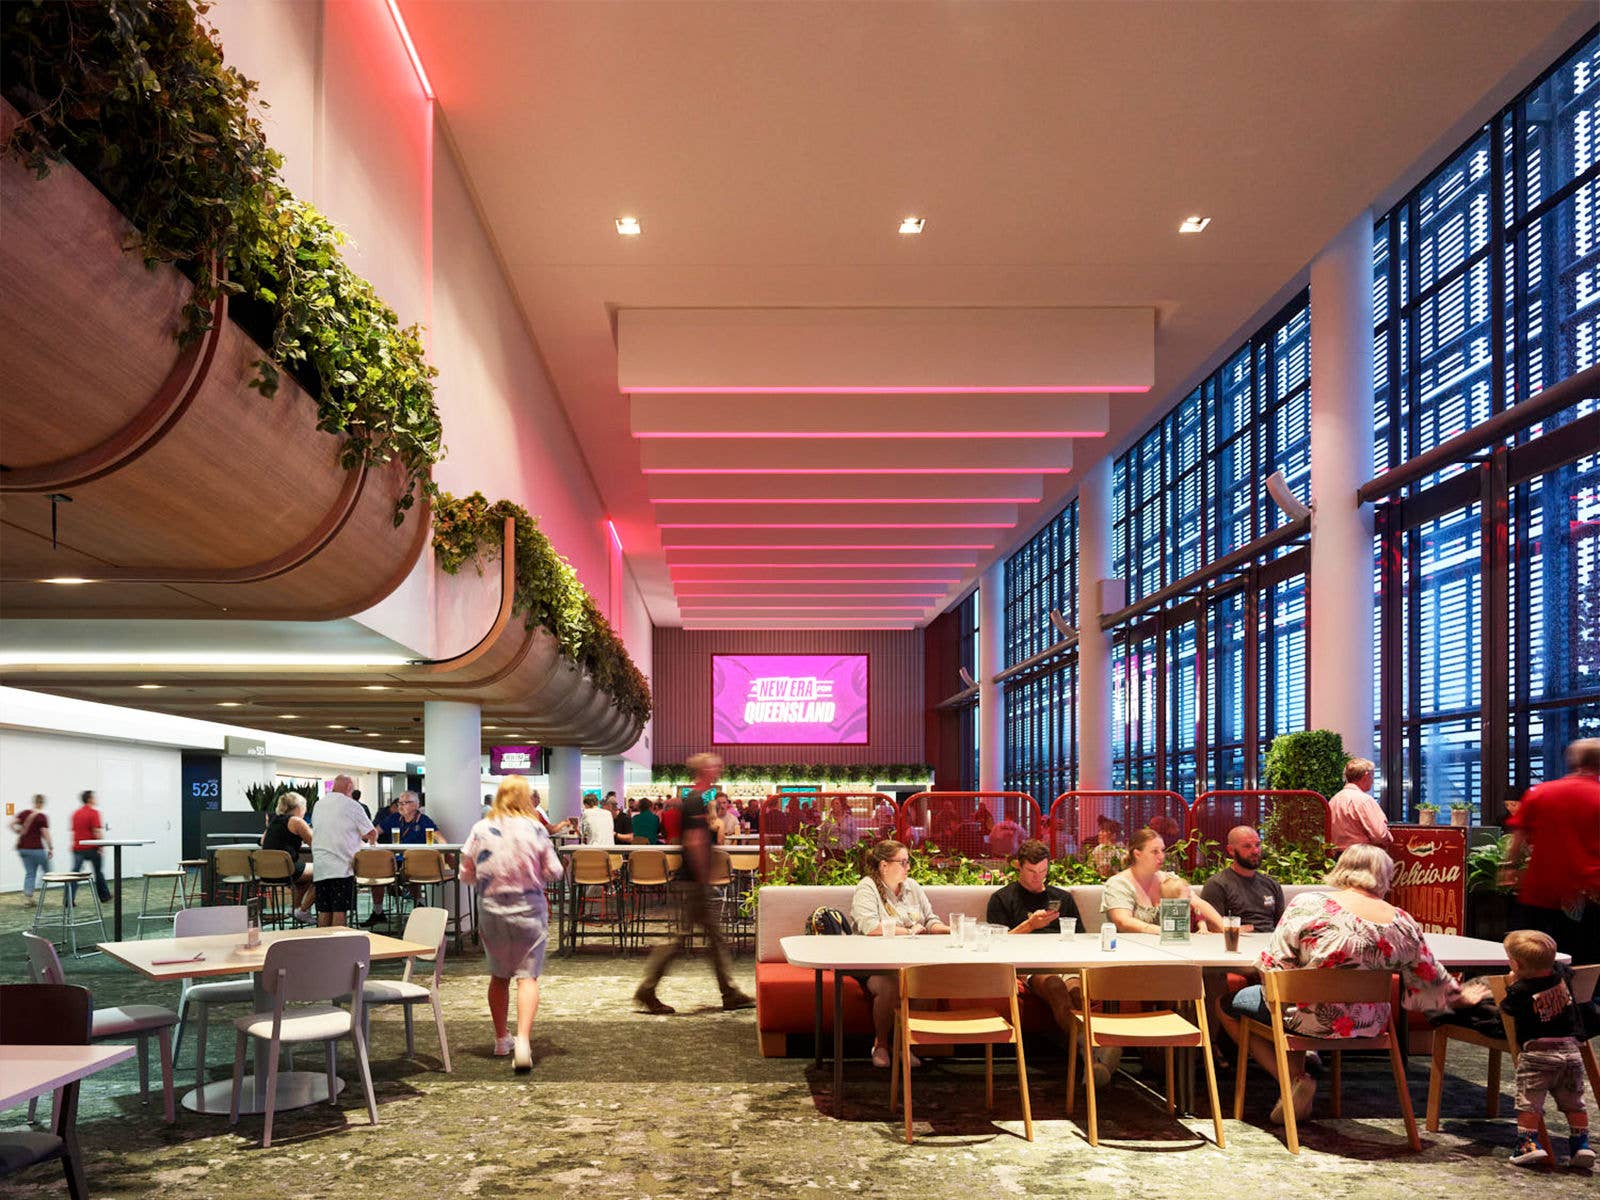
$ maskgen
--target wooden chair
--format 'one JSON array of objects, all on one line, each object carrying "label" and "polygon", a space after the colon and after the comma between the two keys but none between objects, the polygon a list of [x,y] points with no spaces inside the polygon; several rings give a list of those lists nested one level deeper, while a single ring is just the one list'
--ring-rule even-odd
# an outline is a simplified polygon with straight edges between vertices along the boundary
[{"label": "wooden chair", "polygon": [[[77,986],[38,983],[0,985],[0,1045],[36,1045],[87,1046],[90,1041],[92,999],[88,989]],[[0,1178],[55,1158],[61,1159],[71,1200],[89,1200],[76,1128],[80,1082],[75,1080],[54,1092],[52,1126],[49,1132],[22,1131],[0,1134]]]},{"label": "wooden chair", "polygon": [[579,848],[570,855],[570,880],[574,898],[573,927],[573,946],[577,946],[585,930],[585,909],[592,901],[599,900],[601,922],[610,922],[617,951],[623,950],[623,920],[617,876],[611,868],[609,852],[600,849]]},{"label": "wooden chair", "polygon": [[[666,900],[670,883],[666,854],[660,850],[643,850],[632,853],[629,862],[629,935],[642,944],[651,897],[656,896]],[[670,925],[670,915],[660,919],[663,926]]]},{"label": "wooden chair", "polygon": [[270,922],[282,928],[293,908],[293,891],[299,867],[287,851],[279,850],[262,850],[249,851],[254,893],[263,901],[263,923]]},{"label": "wooden chair", "polygon": [[249,897],[253,882],[250,850],[241,848],[221,848],[213,853],[213,901],[221,903],[225,889],[231,892],[232,903],[244,904]]},{"label": "wooden chair", "polygon": [[[1081,1039],[1088,1106],[1088,1139],[1091,1146],[1099,1146],[1096,1089],[1093,1074],[1093,1050],[1100,1047],[1165,1047],[1167,1114],[1174,1115],[1174,1050],[1179,1047],[1200,1049],[1205,1068],[1217,1147],[1226,1148],[1200,966],[1186,965],[1135,965],[1086,968],[1080,973],[1082,1004],[1068,1030],[1068,1116],[1075,1111],[1079,1043]],[[1093,1011],[1090,1000],[1155,1003],[1173,1006],[1141,1011],[1115,1012]],[[1192,1022],[1175,1009],[1179,1003],[1193,1006],[1196,1021]]]},{"label": "wooden chair", "polygon": [[[1332,1116],[1341,1116],[1342,1053],[1350,1051],[1388,1050],[1410,1148],[1420,1152],[1421,1146],[1395,1028],[1395,1015],[1391,1003],[1392,973],[1384,970],[1315,968],[1266,972],[1262,974],[1264,994],[1271,1013],[1271,1026],[1241,1016],[1234,1112],[1235,1119],[1242,1119],[1249,1054],[1249,1041],[1252,1036],[1269,1037],[1273,1040],[1288,1147],[1294,1155],[1300,1152],[1297,1124],[1293,1107],[1288,1062],[1288,1051],[1313,1051],[1332,1055]],[[1285,1005],[1305,1006],[1327,1003],[1389,1004],[1389,1017],[1382,1034],[1367,1038],[1315,1038],[1288,1033],[1282,1020]]]},{"label": "wooden chair", "polygon": [[[914,1047],[984,1044],[987,1108],[992,1114],[994,1103],[993,1047],[997,1044],[1015,1045],[1026,1139],[1034,1140],[1018,1004],[1015,968],[1005,964],[933,964],[900,969],[901,1004],[896,1026],[895,1064],[891,1077],[890,1107],[892,1111],[903,1076],[905,1137],[908,1144],[914,1142],[910,1060]],[[963,1001],[962,1006],[941,1010],[911,1009],[911,1002],[930,1000]],[[1008,1007],[1009,1018],[999,1012]]]},{"label": "wooden chair", "polygon": [[[386,889],[384,902],[374,904],[369,911],[372,918],[382,914],[384,920],[388,921],[387,900],[394,895],[398,906],[398,875],[394,850],[387,849],[367,848],[356,851],[353,866],[357,890],[366,889],[370,896],[376,897],[377,889]],[[354,923],[355,913],[346,918],[350,923]]]}]

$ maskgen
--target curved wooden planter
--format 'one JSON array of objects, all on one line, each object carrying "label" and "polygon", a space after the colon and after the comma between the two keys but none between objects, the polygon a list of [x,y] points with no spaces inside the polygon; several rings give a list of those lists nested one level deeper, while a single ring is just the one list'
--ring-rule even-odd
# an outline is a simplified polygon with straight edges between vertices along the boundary
[{"label": "curved wooden planter", "polygon": [[[392,514],[406,482],[400,464],[344,470],[338,462],[342,438],[316,429],[316,403],[288,376],[270,400],[248,387],[263,351],[217,308],[212,332],[187,348],[173,340],[189,282],[171,266],[148,269],[124,248],[132,227],[81,174],[62,163],[43,181],[7,158],[0,161],[0,206],[6,214],[0,246],[0,436],[0,605],[10,617],[212,617],[317,620],[347,616],[379,602],[404,579],[427,542],[426,510],[418,507],[395,529]],[[64,587],[38,582],[53,577],[92,578],[93,586]],[[17,119],[13,108],[0,107],[0,135]]]},{"label": "curved wooden planter", "polygon": [[[595,754],[617,754],[631,747],[642,733],[642,724],[620,711],[605,692],[561,654],[556,638],[542,627],[529,628],[511,612],[515,566],[501,562],[499,606],[479,641],[462,653],[439,661],[363,669],[164,666],[145,664],[136,668],[91,664],[32,668],[24,666],[0,667],[0,682],[64,695],[212,720],[222,699],[242,705],[228,712],[231,722],[281,729],[278,714],[291,711],[302,721],[293,730],[341,741],[340,732],[327,732],[328,723],[358,728],[361,742],[381,749],[407,750],[396,740],[405,735],[420,750],[422,700],[450,700],[477,703],[490,723],[519,730],[545,745],[578,747]],[[164,691],[140,691],[138,683],[165,683]],[[514,544],[514,522],[506,521],[505,544]]]}]

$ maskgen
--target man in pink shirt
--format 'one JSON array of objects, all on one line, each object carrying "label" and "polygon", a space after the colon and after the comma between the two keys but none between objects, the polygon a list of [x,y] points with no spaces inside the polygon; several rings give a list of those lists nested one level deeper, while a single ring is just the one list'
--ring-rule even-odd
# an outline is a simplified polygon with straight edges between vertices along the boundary
[{"label": "man in pink shirt", "polygon": [[1384,813],[1370,793],[1374,782],[1375,764],[1370,760],[1356,758],[1349,761],[1344,770],[1345,786],[1330,799],[1331,827],[1331,843],[1338,853],[1353,845],[1366,844],[1387,848],[1394,843]]}]

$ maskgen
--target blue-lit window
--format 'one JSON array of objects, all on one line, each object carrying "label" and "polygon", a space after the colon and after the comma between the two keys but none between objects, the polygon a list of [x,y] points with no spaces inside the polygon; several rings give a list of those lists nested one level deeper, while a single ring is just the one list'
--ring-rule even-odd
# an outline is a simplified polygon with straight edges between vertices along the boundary
[{"label": "blue-lit window", "polygon": [[[1399,465],[1600,360],[1600,32],[1592,30],[1577,47],[1486,125],[1374,226],[1375,463],[1380,471]],[[1406,497],[1423,514],[1395,538],[1398,576],[1397,661],[1385,660],[1380,626],[1378,680],[1397,672],[1404,680],[1398,723],[1402,770],[1397,810],[1408,814],[1418,802],[1482,801],[1485,786],[1505,787],[1510,794],[1560,771],[1564,744],[1600,729],[1600,458],[1594,454],[1510,483],[1507,528],[1490,534],[1506,540],[1511,578],[1484,579],[1484,532],[1476,487],[1447,490],[1447,481],[1476,467],[1454,463],[1411,486]],[[1498,641],[1483,636],[1483,587],[1508,588],[1509,781],[1481,778],[1484,656]],[[1518,446],[1600,409],[1592,396],[1511,439]]]},{"label": "blue-lit window", "polygon": [[[1074,787],[1077,773],[1077,668],[1075,647],[1010,681],[1004,686],[1005,724],[1005,787],[1030,793],[1046,812],[1055,796]],[[1062,635],[1050,620],[1051,611],[1060,612],[1070,625],[1077,622],[1077,504],[1075,500],[1005,562],[1005,659],[1010,667],[1036,657],[1060,641]]]}]

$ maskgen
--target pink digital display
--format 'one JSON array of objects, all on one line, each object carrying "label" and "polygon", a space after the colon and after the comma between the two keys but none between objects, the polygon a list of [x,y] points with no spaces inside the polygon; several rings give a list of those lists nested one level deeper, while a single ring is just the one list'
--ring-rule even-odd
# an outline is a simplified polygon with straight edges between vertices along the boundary
[{"label": "pink digital display", "polygon": [[862,654],[840,655],[712,655],[712,695],[713,743],[724,745],[808,744],[813,745],[864,744],[869,741],[869,656]]}]

